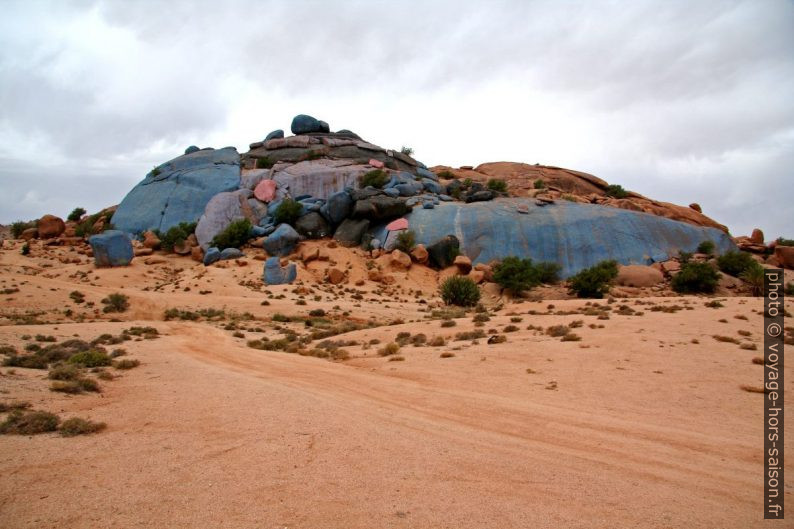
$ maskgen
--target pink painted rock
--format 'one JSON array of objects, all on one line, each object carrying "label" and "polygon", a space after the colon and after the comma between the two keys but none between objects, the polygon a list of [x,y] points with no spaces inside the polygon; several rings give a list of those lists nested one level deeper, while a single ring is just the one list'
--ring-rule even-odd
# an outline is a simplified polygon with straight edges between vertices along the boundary
[{"label": "pink painted rock", "polygon": [[393,221],[386,226],[387,231],[396,231],[408,229],[409,224],[407,219],[403,218],[400,218]]},{"label": "pink painted rock", "polygon": [[254,190],[254,194],[257,199],[263,202],[270,202],[275,199],[276,187],[276,182],[273,180],[266,180],[261,180]]},{"label": "pink painted rock", "polygon": [[370,159],[368,163],[370,166],[376,168],[381,169],[384,167],[384,163],[378,160],[374,159]]}]

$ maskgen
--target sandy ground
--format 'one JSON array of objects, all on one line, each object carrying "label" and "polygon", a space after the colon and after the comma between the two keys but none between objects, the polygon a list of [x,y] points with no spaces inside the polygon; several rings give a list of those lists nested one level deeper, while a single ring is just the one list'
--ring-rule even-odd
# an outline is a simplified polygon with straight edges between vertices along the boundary
[{"label": "sandy ground", "polygon": [[[125,269],[96,270],[87,262],[61,264],[69,249],[37,249],[26,259],[7,243],[0,253],[0,289],[20,290],[2,294],[0,343],[22,348],[25,335],[47,334],[60,339],[116,334],[133,325],[152,325],[160,331],[159,339],[124,342],[123,347],[143,365],[102,384],[102,394],[67,396],[49,391],[45,370],[0,369],[0,400],[25,399],[38,409],[107,422],[105,432],[71,439],[49,434],[28,437],[0,435],[0,527],[456,528],[460,527],[705,528],[792,527],[762,520],[762,395],[741,390],[740,385],[761,385],[762,367],[750,361],[761,353],[761,298],[719,298],[724,307],[706,308],[704,297],[616,300],[609,319],[570,313],[586,308],[586,300],[524,301],[493,308],[483,328],[507,336],[505,344],[453,339],[456,333],[475,330],[471,313],[455,318],[455,327],[444,327],[426,311],[436,303],[432,273],[417,267],[386,291],[368,282],[358,288],[352,283],[366,274],[359,255],[340,249],[328,250],[343,269],[351,262],[351,281],[337,288],[315,283],[325,262],[300,271],[304,286],[262,288],[260,261],[205,269],[185,258],[168,258],[163,265],[145,265],[140,259]],[[272,314],[302,315],[322,307],[333,321],[373,319],[378,325],[329,338],[350,341],[348,361],[335,361],[247,347],[247,340],[280,337],[279,326],[305,333],[303,323],[271,323]],[[445,346],[402,346],[399,362],[377,355],[377,349],[401,332],[447,338]],[[224,308],[228,317],[218,321],[163,321],[163,311],[172,308]],[[579,319],[584,325],[573,330],[582,340],[566,342],[526,327],[568,324]],[[130,296],[130,310],[122,314],[102,314],[100,299],[117,290]],[[711,336],[730,336],[759,347],[754,352]],[[68,294],[78,289],[94,307],[75,304]],[[616,315],[622,303],[643,315]],[[233,315],[249,311],[256,320],[238,320]],[[682,307],[676,312],[651,311],[651,307]],[[793,376],[786,367],[788,405]],[[794,506],[791,485],[787,486],[786,503]],[[790,454],[786,473],[794,472]]]}]

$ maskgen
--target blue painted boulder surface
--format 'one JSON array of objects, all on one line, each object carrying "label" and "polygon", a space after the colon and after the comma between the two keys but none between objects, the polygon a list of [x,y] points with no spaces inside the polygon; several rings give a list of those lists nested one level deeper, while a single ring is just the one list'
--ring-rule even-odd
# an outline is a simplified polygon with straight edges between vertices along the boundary
[{"label": "blue painted boulder surface", "polygon": [[297,268],[295,263],[290,263],[283,267],[281,266],[279,257],[269,257],[265,262],[263,273],[263,279],[266,284],[271,285],[291,284],[297,277]]},{"label": "blue painted boulder surface", "polygon": [[101,267],[106,267],[127,266],[133,261],[134,253],[131,241],[127,234],[118,230],[108,230],[100,234],[88,238],[92,249],[96,266]]},{"label": "blue painted boulder surface", "polygon": [[117,229],[128,233],[139,234],[145,231],[158,229],[164,232],[182,222],[196,222],[204,212],[205,207],[212,197],[221,192],[237,190],[240,185],[239,155],[234,147],[228,147],[221,149],[209,149],[196,151],[176,158],[161,165],[151,172],[129,192],[119,205],[111,221]]},{"label": "blue painted boulder surface", "polygon": [[239,258],[244,257],[243,252],[236,248],[226,248],[220,252],[220,260],[224,260],[235,259]]},{"label": "blue painted boulder surface", "polygon": [[204,255],[203,263],[206,267],[216,262],[221,260],[221,252],[217,247],[212,247],[207,249]]},{"label": "blue painted boulder surface", "polygon": [[292,133],[297,135],[304,134],[324,132],[329,132],[328,124],[308,115],[300,114],[293,118],[291,125],[291,129]]},{"label": "blue painted boulder surface", "polygon": [[[702,227],[649,214],[605,206],[573,203],[564,201],[540,207],[532,199],[506,198],[491,201],[466,204],[455,202],[442,202],[434,209],[416,208],[406,215],[415,234],[417,244],[425,244],[429,249],[432,244],[451,234],[459,239],[461,252],[471,258],[474,263],[484,263],[510,256],[527,257],[537,261],[556,262],[562,266],[561,275],[566,277],[606,259],[613,259],[622,264],[648,264],[675,256],[681,251],[694,251],[703,240],[713,241],[720,254],[736,248],[728,234],[716,228]],[[385,225],[374,230],[373,236],[383,239],[385,235]],[[520,214],[519,206],[528,213]]]},{"label": "blue painted boulder surface", "polygon": [[185,155],[191,154],[200,150],[199,147],[195,146],[196,145],[192,145],[187,148],[186,149],[184,152]]},{"label": "blue painted boulder surface", "polygon": [[352,199],[346,191],[340,191],[329,196],[326,203],[321,209],[321,213],[334,225],[340,224],[350,213],[353,203]]},{"label": "blue painted boulder surface", "polygon": [[281,129],[277,129],[267,134],[264,141],[268,141],[272,139],[280,139],[284,138],[284,131]]},{"label": "blue painted boulder surface", "polygon": [[281,224],[264,241],[263,246],[266,252],[272,256],[285,256],[291,253],[300,241],[300,236],[294,228],[288,224]]},{"label": "blue painted boulder surface", "polygon": [[195,232],[199,245],[205,250],[209,247],[214,237],[224,230],[233,222],[246,218],[242,207],[252,192],[246,189],[230,192],[221,192],[210,199],[198,221]]}]

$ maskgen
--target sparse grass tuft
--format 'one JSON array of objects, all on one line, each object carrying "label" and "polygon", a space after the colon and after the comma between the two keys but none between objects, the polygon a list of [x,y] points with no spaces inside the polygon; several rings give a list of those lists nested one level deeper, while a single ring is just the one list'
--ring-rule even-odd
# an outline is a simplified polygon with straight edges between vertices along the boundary
[{"label": "sparse grass tuft", "polygon": [[60,434],[65,437],[73,437],[73,436],[89,434],[98,432],[106,428],[106,424],[102,422],[95,422],[80,418],[74,417],[64,421],[58,429]]},{"label": "sparse grass tuft", "polygon": [[24,412],[20,410],[14,410],[0,426],[0,434],[33,435],[43,433],[51,432],[56,430],[60,419],[54,414],[43,411],[30,411]]}]

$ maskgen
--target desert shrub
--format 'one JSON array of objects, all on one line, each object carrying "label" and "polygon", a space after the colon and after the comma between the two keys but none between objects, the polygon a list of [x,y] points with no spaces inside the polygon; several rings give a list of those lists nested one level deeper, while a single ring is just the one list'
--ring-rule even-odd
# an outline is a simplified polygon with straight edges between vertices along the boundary
[{"label": "desert shrub", "polygon": [[400,349],[400,344],[392,342],[386,345],[382,348],[378,350],[379,356],[390,356],[396,354]]},{"label": "desert shrub", "polygon": [[76,222],[80,220],[81,219],[83,215],[85,215],[87,211],[84,208],[80,207],[76,207],[78,208],[73,209],[71,213],[68,215],[67,220],[70,221]]},{"label": "desert shrub", "polygon": [[169,228],[163,235],[159,230],[155,230],[154,232],[160,240],[162,249],[169,251],[172,251],[175,246],[183,243],[190,235],[194,233],[197,223],[191,223],[183,222]]},{"label": "desert shrub", "polygon": [[140,361],[135,359],[124,359],[118,360],[112,362],[113,367],[120,370],[126,370],[134,368],[140,366]]},{"label": "desert shrub", "polygon": [[594,298],[598,299],[603,298],[604,294],[608,293],[611,283],[617,276],[618,272],[617,263],[613,260],[606,260],[600,262],[592,267],[582,270],[569,279],[569,286],[571,293],[575,293],[579,298]]},{"label": "desert shrub", "polygon": [[410,147],[406,146],[402,146],[400,152],[405,155],[410,156],[414,155],[414,149]]},{"label": "desert shrub", "polygon": [[538,279],[543,284],[554,284],[558,282],[560,278],[559,274],[560,274],[561,267],[559,264],[551,262],[539,262],[534,264]]},{"label": "desert shrub", "polygon": [[387,173],[379,168],[366,173],[360,177],[359,182],[362,188],[369,186],[380,189],[389,182],[389,177]]},{"label": "desert shrub", "polygon": [[493,278],[501,287],[509,290],[515,295],[519,295],[528,290],[543,283],[552,283],[558,281],[560,266],[555,263],[533,263],[531,259],[522,259],[512,256],[506,258],[494,268]]},{"label": "desert shrub", "polygon": [[697,248],[697,252],[708,255],[713,255],[715,251],[715,245],[712,241],[708,240],[704,240],[699,244]]},{"label": "desert shrub", "polygon": [[[239,248],[251,238],[251,233],[252,225],[248,219],[242,219],[233,222],[213,238],[211,245],[220,249],[233,248]],[[277,209],[276,214],[276,218],[286,199]]]},{"label": "desert shrub", "polygon": [[80,304],[84,302],[85,300],[85,296],[82,292],[76,291],[72,291],[69,295],[70,299],[72,299],[76,304]]},{"label": "desert shrub", "polygon": [[446,319],[448,320],[444,320],[440,323],[442,328],[447,328],[456,326],[456,322],[455,321],[451,319]]},{"label": "desert shrub", "polygon": [[441,336],[436,336],[428,342],[428,346],[429,345],[433,347],[437,347],[444,346],[446,342],[444,338]]},{"label": "desert shrub", "polygon": [[267,169],[272,168],[275,162],[268,156],[264,156],[256,159],[255,166],[258,169]]},{"label": "desert shrub", "polygon": [[785,289],[785,295],[788,296],[794,296],[794,282],[790,282],[786,284]]},{"label": "desert shrub", "polygon": [[97,349],[92,349],[72,355],[68,360],[69,364],[82,366],[85,367],[91,367],[110,366],[112,361],[109,355],[104,351]]},{"label": "desert shrub", "polygon": [[20,251],[21,255],[25,256],[29,255],[30,251],[30,246],[28,242],[27,242],[25,243],[24,243]]},{"label": "desert shrub", "polygon": [[782,246],[794,246],[794,239],[787,239],[782,237],[778,237],[780,238],[776,239],[776,244]]},{"label": "desert shrub", "polygon": [[129,309],[129,297],[120,293],[112,293],[100,301],[104,305],[103,312],[108,313],[122,313]]},{"label": "desert shrub", "polygon": [[455,179],[455,174],[448,170],[443,170],[436,174],[437,175],[439,179]]},{"label": "desert shrub", "polygon": [[534,182],[534,189],[540,190],[546,188],[546,186],[545,182],[541,179],[536,179]]},{"label": "desert shrub", "polygon": [[713,267],[706,263],[687,262],[682,265],[680,270],[672,279],[672,286],[673,290],[679,293],[713,293],[717,286],[720,275]]},{"label": "desert shrub", "polygon": [[467,277],[457,276],[453,276],[448,278],[441,284],[440,288],[442,300],[448,305],[467,306],[473,306],[477,304],[480,298],[480,292],[475,282]]},{"label": "desert shrub", "polygon": [[50,389],[52,391],[70,394],[79,394],[85,391],[98,392],[100,391],[99,385],[95,380],[87,378],[79,378],[74,380],[57,380],[52,382]]},{"label": "desert shrub", "polygon": [[47,369],[48,365],[47,359],[37,353],[29,355],[15,355],[5,358],[3,362],[3,366],[10,367],[16,367],[32,369]]},{"label": "desert shrub", "polygon": [[66,381],[78,379],[81,375],[80,369],[74,365],[61,365],[51,368],[47,378],[51,380],[57,380]]},{"label": "desert shrub", "polygon": [[764,268],[755,261],[754,263],[744,270],[739,277],[749,285],[753,296],[759,296],[763,294],[764,288],[764,278],[765,280]]},{"label": "desert shrub", "polygon": [[60,434],[65,437],[69,437],[99,432],[105,428],[106,424],[102,422],[95,422],[80,418],[74,417],[64,421],[58,429]]},{"label": "desert shrub", "polygon": [[16,221],[11,224],[11,233],[14,239],[18,239],[26,229],[37,227],[37,221]]},{"label": "desert shrub", "polygon": [[309,316],[314,317],[322,317],[326,315],[326,313],[324,309],[318,308],[319,309],[314,309],[309,312]]},{"label": "desert shrub", "polygon": [[628,193],[621,185],[615,184],[609,184],[605,189],[605,194],[611,197],[620,199],[628,197]]},{"label": "desert shrub", "polygon": [[581,341],[581,337],[578,335],[574,333],[570,333],[565,335],[560,340],[564,342],[569,341]]},{"label": "desert shrub", "polygon": [[568,325],[554,325],[556,326],[551,326],[547,328],[545,332],[548,336],[555,337],[559,337],[564,336],[570,332]]},{"label": "desert shrub", "polygon": [[59,418],[54,414],[42,411],[30,411],[24,412],[20,410],[14,410],[0,426],[0,433],[5,434],[31,435],[55,431],[59,422]]},{"label": "desert shrub", "polygon": [[489,179],[487,183],[487,189],[498,192],[503,193],[507,192],[508,186],[507,188],[507,184],[504,180],[498,179]]},{"label": "desert shrub", "polygon": [[276,224],[285,223],[293,225],[300,216],[303,210],[303,205],[300,203],[290,198],[286,198],[280,202],[273,215]]},{"label": "desert shrub", "polygon": [[398,234],[396,239],[395,248],[403,252],[408,253],[415,247],[415,233],[411,230],[403,230]]},{"label": "desert shrub", "polygon": [[679,251],[679,252],[678,256],[680,264],[683,265],[691,261],[693,254],[692,252]]},{"label": "desert shrub", "polygon": [[749,253],[738,251],[730,251],[717,258],[717,265],[721,271],[733,276],[737,277],[750,267],[757,263]]}]

